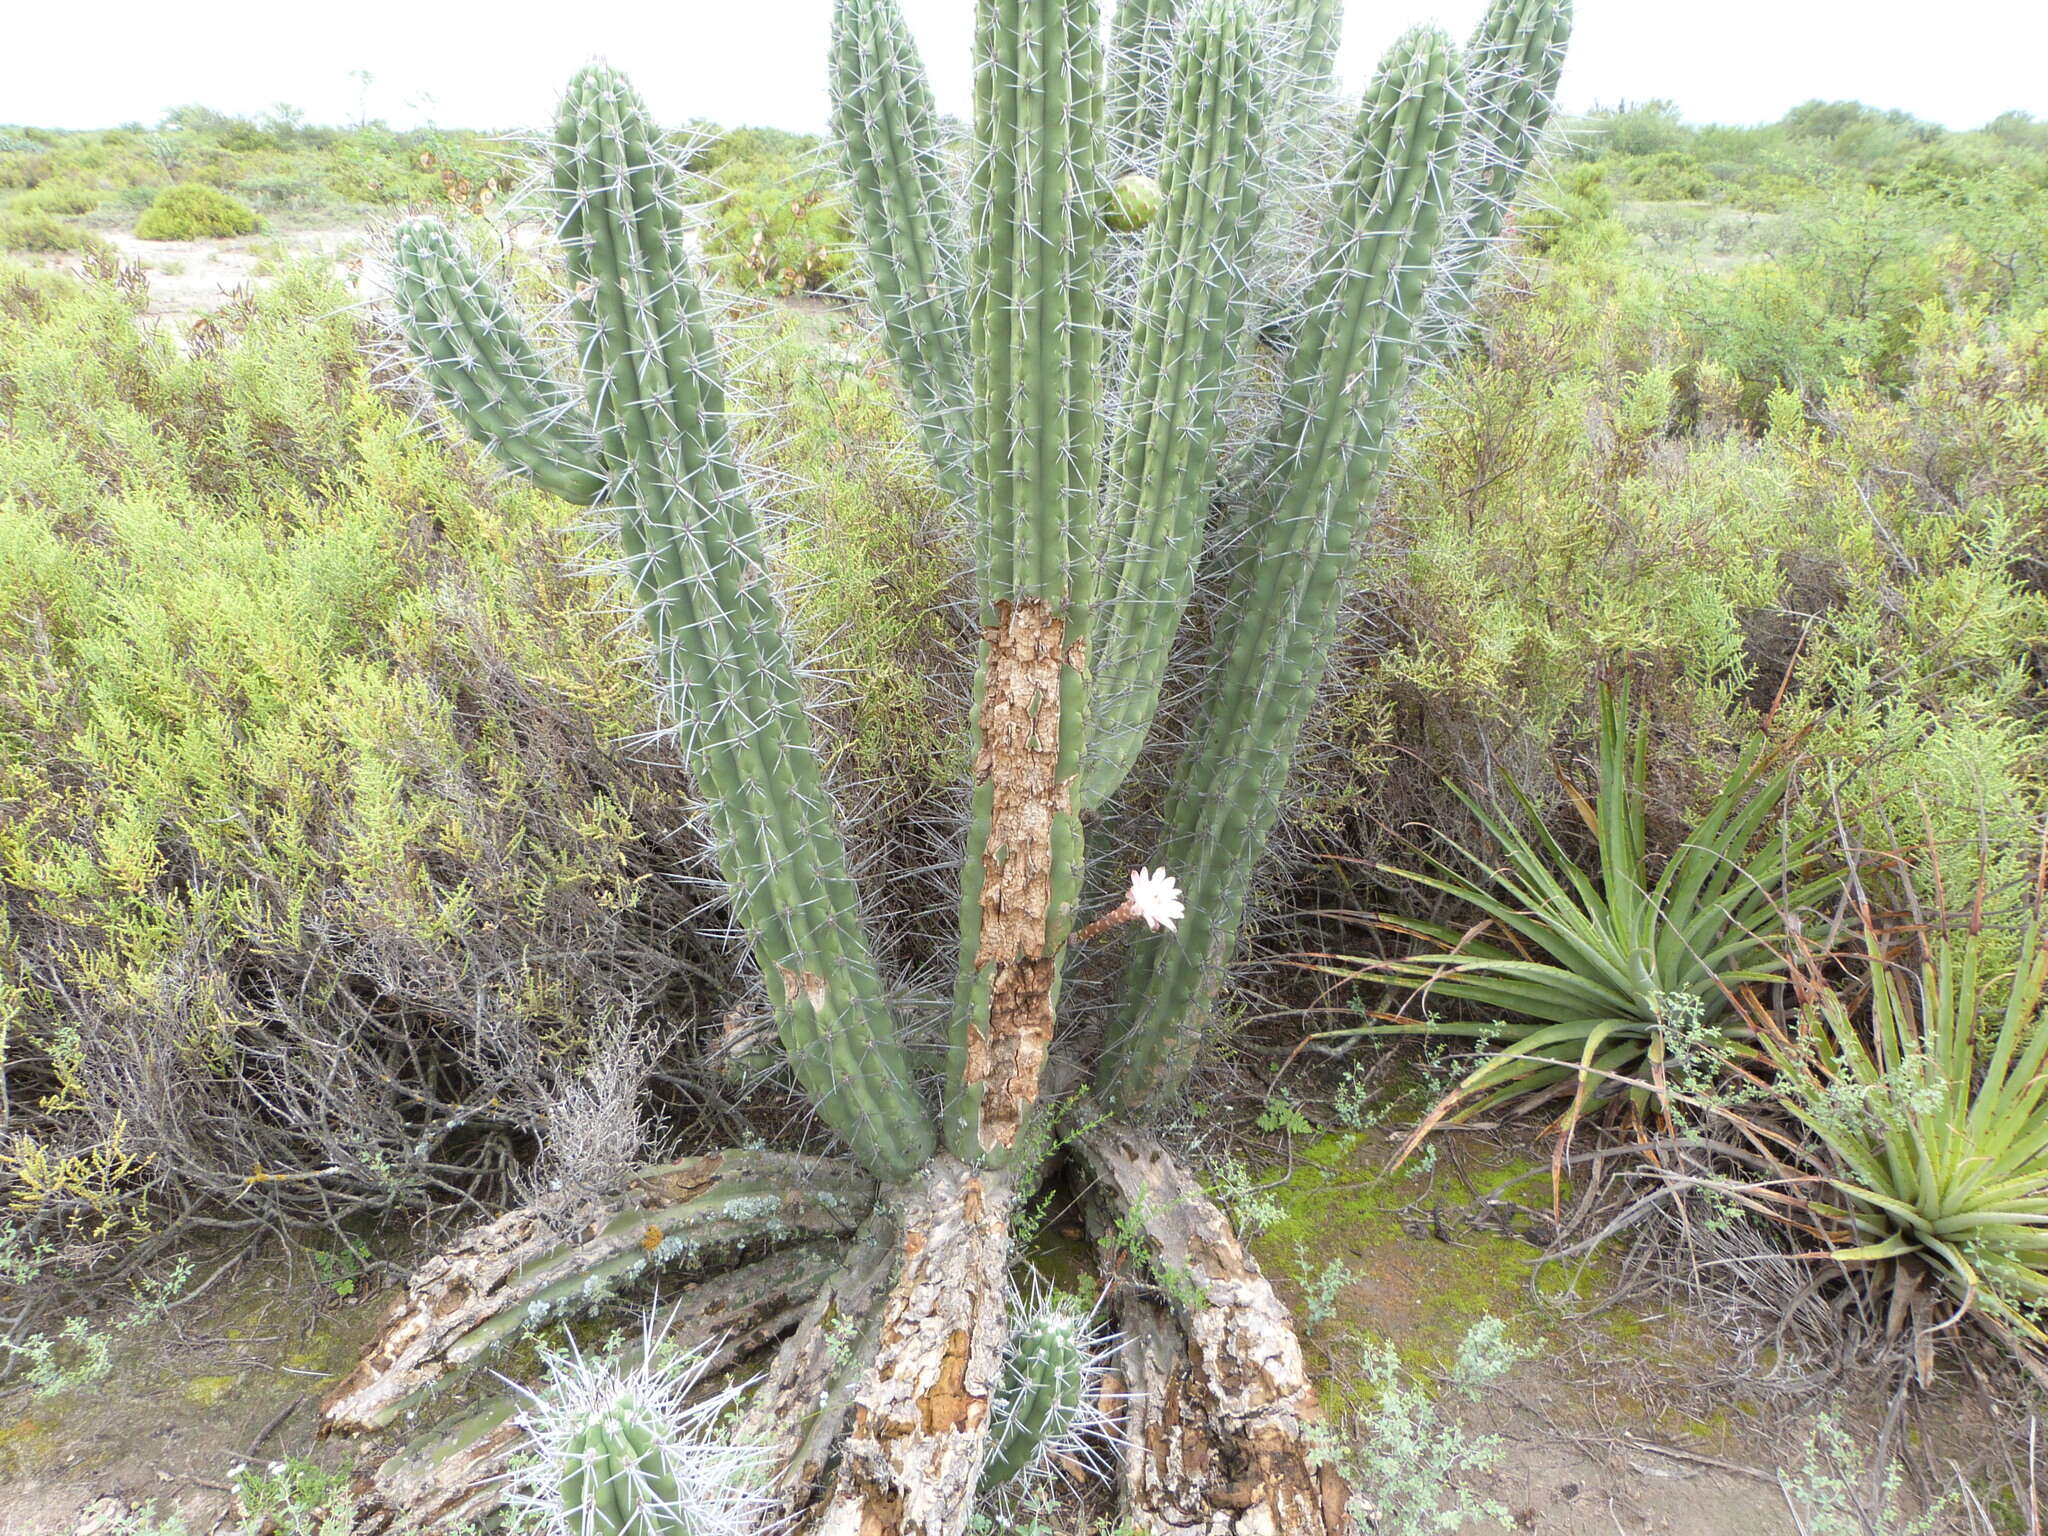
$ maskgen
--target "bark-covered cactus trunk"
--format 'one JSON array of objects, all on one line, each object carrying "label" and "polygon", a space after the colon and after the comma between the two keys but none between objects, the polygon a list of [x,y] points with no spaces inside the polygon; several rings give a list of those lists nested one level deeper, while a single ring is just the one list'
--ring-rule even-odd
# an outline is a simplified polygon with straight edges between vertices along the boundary
[{"label": "bark-covered cactus trunk", "polygon": [[[776,595],[775,552],[736,452],[711,316],[685,255],[681,170],[623,77],[594,65],[571,82],[551,142],[572,355],[552,360],[452,231],[428,220],[402,226],[393,259],[400,324],[446,412],[511,470],[610,519],[738,920],[756,959],[793,1076],[852,1160],[725,1152],[642,1173],[585,1210],[508,1212],[420,1268],[360,1367],[323,1405],[326,1429],[376,1433],[409,1417],[437,1384],[528,1328],[660,1273],[683,1342],[728,1365],[770,1350],[739,1431],[774,1452],[777,1507],[795,1528],[856,1536],[959,1536],[987,1484],[1015,1475],[1078,1410],[1081,1369],[1059,1330],[1009,1343],[1013,1212],[1048,1164],[1046,1065],[1059,1026],[1063,964],[1083,896],[1085,820],[1112,802],[1153,731],[1174,645],[1208,560],[1207,651],[1148,870],[1086,935],[1147,919],[1091,1079],[1090,1129],[1071,1151],[1097,1215],[1130,1396],[1119,1431],[1123,1513],[1137,1531],[1339,1534],[1350,1527],[1345,1487],[1313,1454],[1318,1411],[1286,1310],[1189,1172],[1133,1126],[1184,1084],[1325,667],[1413,369],[1449,333],[1424,330],[1425,314],[1464,315],[1545,117],[1569,17],[1563,0],[1496,0],[1465,56],[1434,30],[1404,37],[1375,78],[1332,179],[1319,183],[1340,0],[1118,0],[1106,59],[1098,0],[976,0],[975,120],[962,178],[897,0],[835,0],[832,109],[876,313],[920,441],[974,551],[980,633],[955,995],[937,1112],[927,1103],[866,934]],[[429,1529],[491,1508],[519,1435],[503,1404],[391,1457],[365,1476],[366,1529]],[[1276,309],[1263,268],[1313,194],[1324,209],[1306,290]],[[1259,347],[1285,353],[1244,455],[1218,463]],[[660,1484],[627,1438],[592,1443],[590,1465]],[[1130,1233],[1174,1286],[1129,1271]]]}]

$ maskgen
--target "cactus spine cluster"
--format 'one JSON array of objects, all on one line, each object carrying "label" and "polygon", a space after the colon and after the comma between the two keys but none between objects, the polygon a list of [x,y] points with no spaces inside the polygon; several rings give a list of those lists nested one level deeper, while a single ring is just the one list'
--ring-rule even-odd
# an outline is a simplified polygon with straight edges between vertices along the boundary
[{"label": "cactus spine cluster", "polygon": [[[958,1156],[998,1165],[1014,1155],[1036,1103],[1084,876],[1083,820],[1110,802],[1154,727],[1167,661],[1210,544],[1207,656],[1152,857],[1184,883],[1187,922],[1137,944],[1096,1084],[1112,1107],[1130,1109],[1176,1084],[1235,942],[1254,867],[1279,814],[1290,762],[1326,668],[1361,533],[1372,511],[1429,311],[1463,311],[1543,125],[1568,25],[1567,0],[1495,0],[1468,53],[1434,30],[1410,32],[1387,56],[1337,160],[1302,151],[1328,120],[1340,0],[1119,0],[1105,60],[1097,0],[977,0],[976,118],[963,199],[924,69],[895,0],[836,0],[832,52],[834,117],[880,325],[940,485],[972,535],[983,643],[971,726],[974,772],[944,1104],[936,1123],[920,1097],[866,938],[770,577],[771,549],[732,445],[716,346],[684,254],[679,179],[638,97],[607,67],[584,69],[565,96],[550,151],[581,390],[569,388],[456,238],[424,221],[399,232],[396,289],[407,333],[446,408],[490,451],[560,496],[609,509],[730,887],[797,1078],[866,1168],[901,1181],[945,1142]],[[1305,289],[1276,297],[1260,285],[1261,242],[1315,197],[1323,211]],[[1261,412],[1241,409],[1246,364],[1259,349],[1280,385]],[[1110,266],[1136,273],[1129,301],[1103,297]],[[1233,426],[1245,443],[1225,483],[1220,450]]]},{"label": "cactus spine cluster", "polygon": [[1042,1466],[1084,1426],[1090,1414],[1091,1358],[1085,1333],[1086,1317],[1052,1304],[1033,1309],[1014,1330],[996,1398],[989,1452],[982,1479],[984,1489],[996,1489],[1036,1466]]}]

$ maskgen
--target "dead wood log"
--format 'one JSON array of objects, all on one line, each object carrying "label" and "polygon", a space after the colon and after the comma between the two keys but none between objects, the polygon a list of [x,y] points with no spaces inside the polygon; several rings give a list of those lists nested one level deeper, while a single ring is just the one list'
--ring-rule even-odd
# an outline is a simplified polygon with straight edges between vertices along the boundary
[{"label": "dead wood log", "polygon": [[1127,1395],[1122,1497],[1127,1519],[1138,1531],[1187,1536],[1352,1536],[1347,1489],[1336,1468],[1318,1461],[1311,1432],[1322,1416],[1288,1312],[1198,1182],[1150,1136],[1122,1128],[1098,1128],[1081,1135],[1074,1150],[1093,1178],[1099,1239],[1113,1251],[1135,1230],[1149,1250],[1135,1259],[1144,1272],[1116,1274],[1114,1297],[1125,1339],[1122,1355]]},{"label": "dead wood log", "polygon": [[583,1310],[649,1269],[703,1270],[820,1237],[849,1235],[874,1205],[875,1184],[845,1163],[765,1151],[728,1151],[646,1171],[629,1180],[616,1199],[564,1228],[529,1206],[498,1217],[423,1264],[391,1306],[359,1364],[321,1403],[320,1432],[364,1433],[388,1426],[439,1378],[523,1329],[564,1313]]},{"label": "dead wood log", "polygon": [[804,1526],[808,1536],[958,1536],[967,1527],[987,1446],[989,1422],[1005,1336],[1013,1186],[1008,1175],[970,1167],[943,1153],[927,1166],[918,1183],[892,1201],[898,1240],[895,1272],[882,1307],[875,1357],[852,1393],[853,1412],[832,1480]]},{"label": "dead wood log", "polygon": [[[444,1429],[418,1440],[355,1476],[356,1536],[385,1536],[457,1529],[497,1510],[508,1496],[510,1462],[526,1439],[515,1418],[518,1400],[506,1394]],[[704,1360],[708,1373],[720,1373],[802,1323],[815,1297],[845,1266],[848,1250],[838,1242],[824,1241],[799,1246],[697,1283],[662,1299],[655,1321],[657,1334]],[[622,1370],[637,1366],[642,1343],[635,1340],[621,1352]]]}]

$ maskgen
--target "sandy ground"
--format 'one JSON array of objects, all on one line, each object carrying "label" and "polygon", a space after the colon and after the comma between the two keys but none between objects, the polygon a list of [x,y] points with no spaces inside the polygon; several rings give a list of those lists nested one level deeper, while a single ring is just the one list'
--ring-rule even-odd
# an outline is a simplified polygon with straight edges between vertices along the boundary
[{"label": "sandy ground", "polygon": [[[370,231],[354,227],[264,234],[240,238],[187,241],[143,241],[124,231],[99,231],[124,261],[141,265],[149,280],[147,318],[181,324],[221,306],[243,287],[260,286],[283,261],[312,258],[330,263],[346,286],[368,297],[366,278],[375,279],[366,257],[371,245]],[[64,258],[60,264],[75,270],[76,258]]]}]

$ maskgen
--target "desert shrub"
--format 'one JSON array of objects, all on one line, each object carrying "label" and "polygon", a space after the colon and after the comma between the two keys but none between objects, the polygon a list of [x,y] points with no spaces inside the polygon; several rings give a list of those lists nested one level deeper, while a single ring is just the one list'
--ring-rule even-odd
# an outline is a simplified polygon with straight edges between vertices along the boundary
[{"label": "desert shrub", "polygon": [[[477,474],[470,460],[408,430],[409,406],[368,386],[343,294],[293,273],[251,305],[216,318],[196,356],[138,330],[114,288],[9,280],[0,303],[0,368],[11,430],[0,453],[0,878],[8,924],[0,939],[0,1073],[8,1141],[0,1179],[27,1241],[82,1243],[90,1255],[207,1202],[244,1220],[410,1204],[520,1163],[551,1097],[596,1050],[660,1019],[665,1036],[688,1033],[695,974],[717,974],[717,946],[689,942],[695,897],[666,877],[690,866],[686,791],[666,749],[623,745],[654,728],[648,692],[597,587],[568,569],[580,543],[563,506]],[[27,1186],[25,1167],[73,1170]]]},{"label": "desert shrub", "polygon": [[[1935,304],[1918,309],[1899,365],[1879,371],[1831,344],[1834,291],[1808,292],[1782,262],[1754,262],[1722,276],[1667,275],[1613,242],[1602,219],[1558,242],[1521,292],[1499,291],[1488,342],[1437,373],[1367,565],[1371,601],[1346,647],[1354,668],[1325,718],[1326,750],[1305,768],[1297,819],[1311,845],[1384,860],[1410,824],[1481,836],[1444,781],[1473,785],[1498,806],[1506,780],[1544,784],[1557,746],[1593,737],[1594,679],[1630,677],[1663,742],[1652,766],[1653,825],[1672,830],[1705,801],[1769,710],[1781,732],[1805,732],[1807,818],[1842,814],[1857,836],[1918,863],[1970,869],[1990,847],[1997,892],[2021,887],[2035,818],[2048,800],[2048,735],[2039,659],[2048,643],[2048,442],[2039,415],[2048,315]],[[1416,912],[1414,890],[1367,880],[1346,904]],[[1916,851],[1930,826],[1937,855]]]},{"label": "desert shrub", "polygon": [[[0,293],[0,582],[0,1197],[15,1206],[15,1251],[97,1255],[161,1238],[197,1208],[216,1220],[327,1219],[503,1184],[531,1158],[542,1122],[572,1145],[571,1111],[609,1118],[611,1156],[631,1157],[645,1072],[686,1084],[745,987],[723,948],[724,918],[685,877],[698,867],[689,793],[608,592],[578,570],[587,539],[575,511],[412,429],[418,400],[370,381],[343,294],[291,269],[267,293],[212,318],[188,353],[133,326],[129,303],[113,286],[12,274]],[[824,701],[843,772],[870,787],[855,804],[872,823],[930,788],[948,677],[891,648],[957,642],[908,627],[899,602],[927,613],[958,570],[934,491],[902,470],[904,433],[867,340],[761,319],[741,382],[789,397],[754,440],[806,483],[786,496],[792,570],[860,577],[812,587],[794,609],[800,640],[823,663],[859,657],[876,685]],[[912,880],[882,925],[901,932],[934,897]],[[578,1086],[595,1060],[643,1065]]]},{"label": "desert shrub", "polygon": [[254,232],[261,223],[250,208],[215,187],[197,183],[185,183],[160,192],[135,226],[138,238],[150,240],[184,240],[238,236]]},{"label": "desert shrub", "polygon": [[20,213],[10,210],[0,214],[0,250],[28,254],[88,254],[110,250],[107,242],[96,234],[42,212]]},{"label": "desert shrub", "polygon": [[786,157],[721,159],[709,174],[720,190],[704,235],[704,251],[721,280],[743,291],[783,296],[840,289],[848,282],[852,266],[851,234],[846,209],[829,173],[813,154]]},{"label": "desert shrub", "polygon": [[18,213],[40,213],[62,216],[76,216],[93,212],[102,202],[102,194],[95,189],[73,182],[51,182],[43,183],[10,199],[7,205],[8,211]]},{"label": "desert shrub", "polygon": [[1613,174],[1626,196],[1643,201],[1688,201],[1708,197],[1713,189],[1713,181],[1706,169],[1692,154],[1678,150],[1668,150],[1656,154],[1622,158],[1615,166]]},{"label": "desert shrub", "polygon": [[1585,145],[1590,155],[1650,156],[1687,148],[1697,131],[1682,121],[1676,104],[1668,100],[1655,99],[1633,104],[1625,102],[1615,108],[1599,109],[1570,125],[1573,142]]}]

